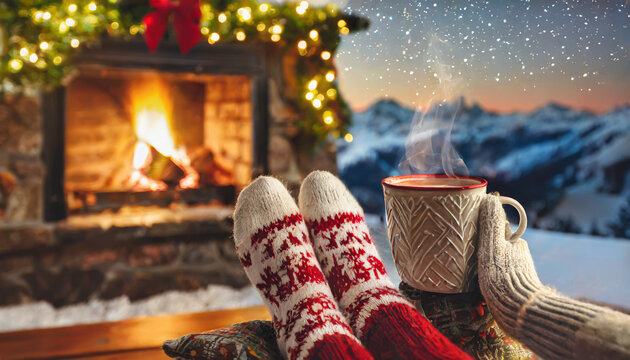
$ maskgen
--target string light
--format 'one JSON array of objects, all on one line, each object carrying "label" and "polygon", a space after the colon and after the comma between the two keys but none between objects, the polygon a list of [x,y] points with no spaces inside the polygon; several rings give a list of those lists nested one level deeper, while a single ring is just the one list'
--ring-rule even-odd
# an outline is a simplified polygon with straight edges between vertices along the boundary
[{"label": "string light", "polygon": [[65,21],[65,24],[70,27],[72,27],[76,25],[76,24],[75,20],[71,18],[67,18]]},{"label": "string light", "polygon": [[306,41],[302,40],[300,41],[299,41],[297,45],[298,49],[303,50],[305,50],[307,47],[307,45]]},{"label": "string light", "polygon": [[337,23],[338,27],[341,28],[346,27],[347,24],[345,20],[344,19],[340,19]]},{"label": "string light", "polygon": [[277,24],[270,28],[271,33],[273,34],[277,34],[278,35],[282,33],[283,29],[281,25]]},{"label": "string light", "polygon": [[258,31],[261,32],[265,30],[266,26],[264,23],[259,23],[256,28],[257,28]]},{"label": "string light", "polygon": [[93,2],[92,2],[88,4],[88,9],[91,11],[96,11],[97,9],[97,5]]},{"label": "string light", "polygon": [[63,59],[61,56],[55,56],[53,59],[53,64],[58,65],[60,65],[62,63]]},{"label": "string light", "polygon": [[314,99],[312,102],[313,106],[317,109],[321,108],[322,104],[321,100],[317,99]]},{"label": "string light", "polygon": [[220,39],[220,35],[216,32],[212,32],[214,33],[211,33],[208,39],[209,44],[213,44],[219,41]]},{"label": "string light", "polygon": [[316,41],[317,40],[319,35],[317,30],[311,30],[309,34],[309,36],[312,40]]},{"label": "string light", "polygon": [[209,33],[209,28],[204,26],[204,27],[201,28],[201,33],[204,35],[208,35]]},{"label": "string light", "polygon": [[40,49],[46,51],[44,50],[48,50],[49,46],[49,43],[45,41],[44,41],[40,43],[39,46]]},{"label": "string light", "polygon": [[60,23],[59,28],[59,32],[61,33],[65,33],[68,29],[68,28],[65,22],[61,22],[63,23]]},{"label": "string light", "polygon": [[314,99],[314,93],[312,92],[308,92],[307,94],[306,92],[305,98],[310,101]]},{"label": "string light", "polygon": [[247,21],[251,19],[251,9],[249,8],[239,8],[237,12],[237,13],[242,21]]},{"label": "string light", "polygon": [[344,140],[349,143],[351,143],[353,140],[353,135],[349,133],[346,133],[344,136]]},{"label": "string light", "polygon": [[71,47],[76,48],[78,48],[80,44],[80,41],[78,40],[79,39],[73,38],[70,43]]},{"label": "string light", "polygon": [[30,54],[29,53],[28,49],[23,47],[24,48],[21,48],[19,53],[22,57],[26,57]]},{"label": "string light", "polygon": [[271,40],[274,42],[276,42],[280,41],[281,38],[280,35],[276,34],[274,34],[271,36]]},{"label": "string light", "polygon": [[39,59],[37,54],[34,53],[29,56],[29,61],[32,63],[36,63],[38,59]]},{"label": "string light", "polygon": [[323,119],[325,124],[329,125],[333,123],[334,119],[331,111],[325,111],[324,113],[324,117]]},{"label": "string light", "polygon": [[327,90],[326,94],[329,98],[334,99],[336,97],[337,93],[337,91],[333,88]]},{"label": "string light", "polygon": [[77,9],[77,5],[75,4],[71,4],[68,6],[68,10],[71,14],[72,13],[76,12]]},{"label": "string light", "polygon": [[345,27],[343,27],[340,29],[340,33],[344,35],[348,35],[350,31],[349,32],[349,28]]},{"label": "string light", "polygon": [[325,76],[325,77],[328,82],[332,82],[335,78],[335,73],[333,71],[329,71]]},{"label": "string light", "polygon": [[269,4],[265,3],[261,4],[260,4],[259,8],[260,12],[264,13],[268,11],[269,9]]},{"label": "string light", "polygon": [[36,11],[34,15],[34,20],[38,22],[43,18],[43,12],[41,11]]},{"label": "string light", "polygon": [[51,18],[51,13],[49,12],[44,12],[42,18],[45,20],[50,20]]},{"label": "string light", "polygon": [[331,53],[328,51],[322,51],[321,56],[322,59],[325,60],[329,60],[331,57]]},{"label": "string light", "polygon": [[112,22],[110,25],[110,26],[113,30],[117,30],[119,27],[119,23],[117,22]]},{"label": "string light", "polygon": [[227,17],[225,13],[220,13],[218,16],[218,21],[221,23],[225,23],[227,21]]},{"label": "string light", "polygon": [[246,34],[242,31],[238,31],[236,34],[236,39],[239,41],[244,41],[246,38]]},{"label": "string light", "polygon": [[314,90],[316,89],[318,84],[317,80],[314,79],[310,81],[307,86],[309,90],[313,91]]},{"label": "string light", "polygon": [[296,6],[296,11],[298,15],[304,15],[309,6],[308,2],[306,1],[301,1],[297,7]]},{"label": "string light", "polygon": [[9,61],[9,66],[12,71],[16,72],[20,70],[22,70],[21,69],[23,65],[22,61],[18,59],[13,59]]}]

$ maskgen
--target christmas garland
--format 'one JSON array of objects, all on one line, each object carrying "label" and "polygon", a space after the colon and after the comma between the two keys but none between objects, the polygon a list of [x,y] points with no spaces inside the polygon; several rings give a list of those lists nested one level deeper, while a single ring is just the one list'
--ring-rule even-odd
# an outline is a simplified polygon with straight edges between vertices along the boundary
[{"label": "christmas garland", "polygon": [[104,35],[123,38],[144,35],[150,48],[155,48],[171,23],[183,53],[200,41],[205,41],[211,44],[222,42],[266,42],[275,44],[286,52],[294,51],[298,59],[296,70],[300,92],[296,102],[303,116],[297,125],[300,133],[296,135],[302,143],[311,146],[331,136],[344,136],[349,142],[353,138],[346,132],[351,116],[351,112],[339,93],[335,77],[333,58],[342,35],[368,27],[367,19],[343,13],[333,4],[317,8],[310,7],[307,1],[278,4],[260,3],[252,0],[182,0],[175,2],[168,0],[139,1],[135,0],[4,0],[0,5],[0,96],[6,92],[20,92],[30,88],[47,88],[60,85],[65,77],[73,71],[72,59],[84,43],[96,41]]}]

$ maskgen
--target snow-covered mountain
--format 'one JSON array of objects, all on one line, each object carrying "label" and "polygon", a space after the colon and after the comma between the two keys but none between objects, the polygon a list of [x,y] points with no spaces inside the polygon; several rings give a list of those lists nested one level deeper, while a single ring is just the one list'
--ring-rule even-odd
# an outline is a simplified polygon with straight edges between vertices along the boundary
[{"label": "snow-covered mountain", "polygon": [[[630,105],[601,115],[574,110],[555,104],[550,104],[530,113],[498,114],[488,112],[476,105],[467,105],[462,101],[455,104],[445,104],[432,108],[424,117],[447,125],[455,115],[454,129],[451,137],[455,148],[467,165],[471,174],[489,179],[489,191],[497,191],[517,199],[526,207],[531,225],[546,229],[630,238]],[[354,115],[354,124],[351,130],[355,140],[351,143],[339,142],[338,164],[341,177],[362,204],[368,213],[383,213],[383,199],[380,181],[385,177],[402,173],[399,166],[405,151],[405,143],[412,127],[415,111],[390,100],[383,100]]]}]

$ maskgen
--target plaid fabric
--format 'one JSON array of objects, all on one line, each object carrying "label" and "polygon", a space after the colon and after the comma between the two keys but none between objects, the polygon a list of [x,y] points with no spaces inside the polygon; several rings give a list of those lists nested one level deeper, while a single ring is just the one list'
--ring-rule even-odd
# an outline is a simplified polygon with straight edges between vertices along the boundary
[{"label": "plaid fabric", "polygon": [[479,291],[456,294],[442,294],[426,292],[415,289],[403,282],[399,286],[401,291],[431,322],[438,330],[450,340],[476,359],[489,360],[495,359],[516,360],[526,360],[535,359],[535,356],[518,342],[503,332],[496,323],[488,309],[484,299]]},{"label": "plaid fabric", "polygon": [[206,332],[186,335],[178,339],[165,341],[162,348],[169,357],[177,359],[217,360],[230,360],[234,359],[243,360],[270,360],[283,359],[277,346],[275,332],[270,321],[260,321],[256,320],[237,324],[224,328]]}]

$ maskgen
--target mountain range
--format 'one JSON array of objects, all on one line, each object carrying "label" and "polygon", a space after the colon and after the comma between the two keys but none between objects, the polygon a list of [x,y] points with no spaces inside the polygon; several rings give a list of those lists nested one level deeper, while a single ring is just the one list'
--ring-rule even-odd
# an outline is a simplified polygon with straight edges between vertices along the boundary
[{"label": "mountain range", "polygon": [[442,124],[433,132],[426,132],[443,139],[451,120],[455,119],[451,138],[453,146],[468,167],[470,175],[485,177],[489,183],[488,191],[496,191],[516,199],[526,208],[531,226],[552,230],[591,234],[612,237],[630,238],[630,105],[602,114],[596,114],[572,109],[553,103],[528,113],[497,114],[461,100],[453,103],[442,103],[422,115],[392,100],[381,100],[364,111],[355,113],[351,131],[354,140],[350,143],[343,141],[338,142],[338,164],[340,176],[368,213],[383,214],[384,208],[381,181],[384,177],[405,173],[399,165],[404,158],[406,144],[410,131],[414,130],[414,140],[419,139],[413,117],[424,116],[424,124]]}]

